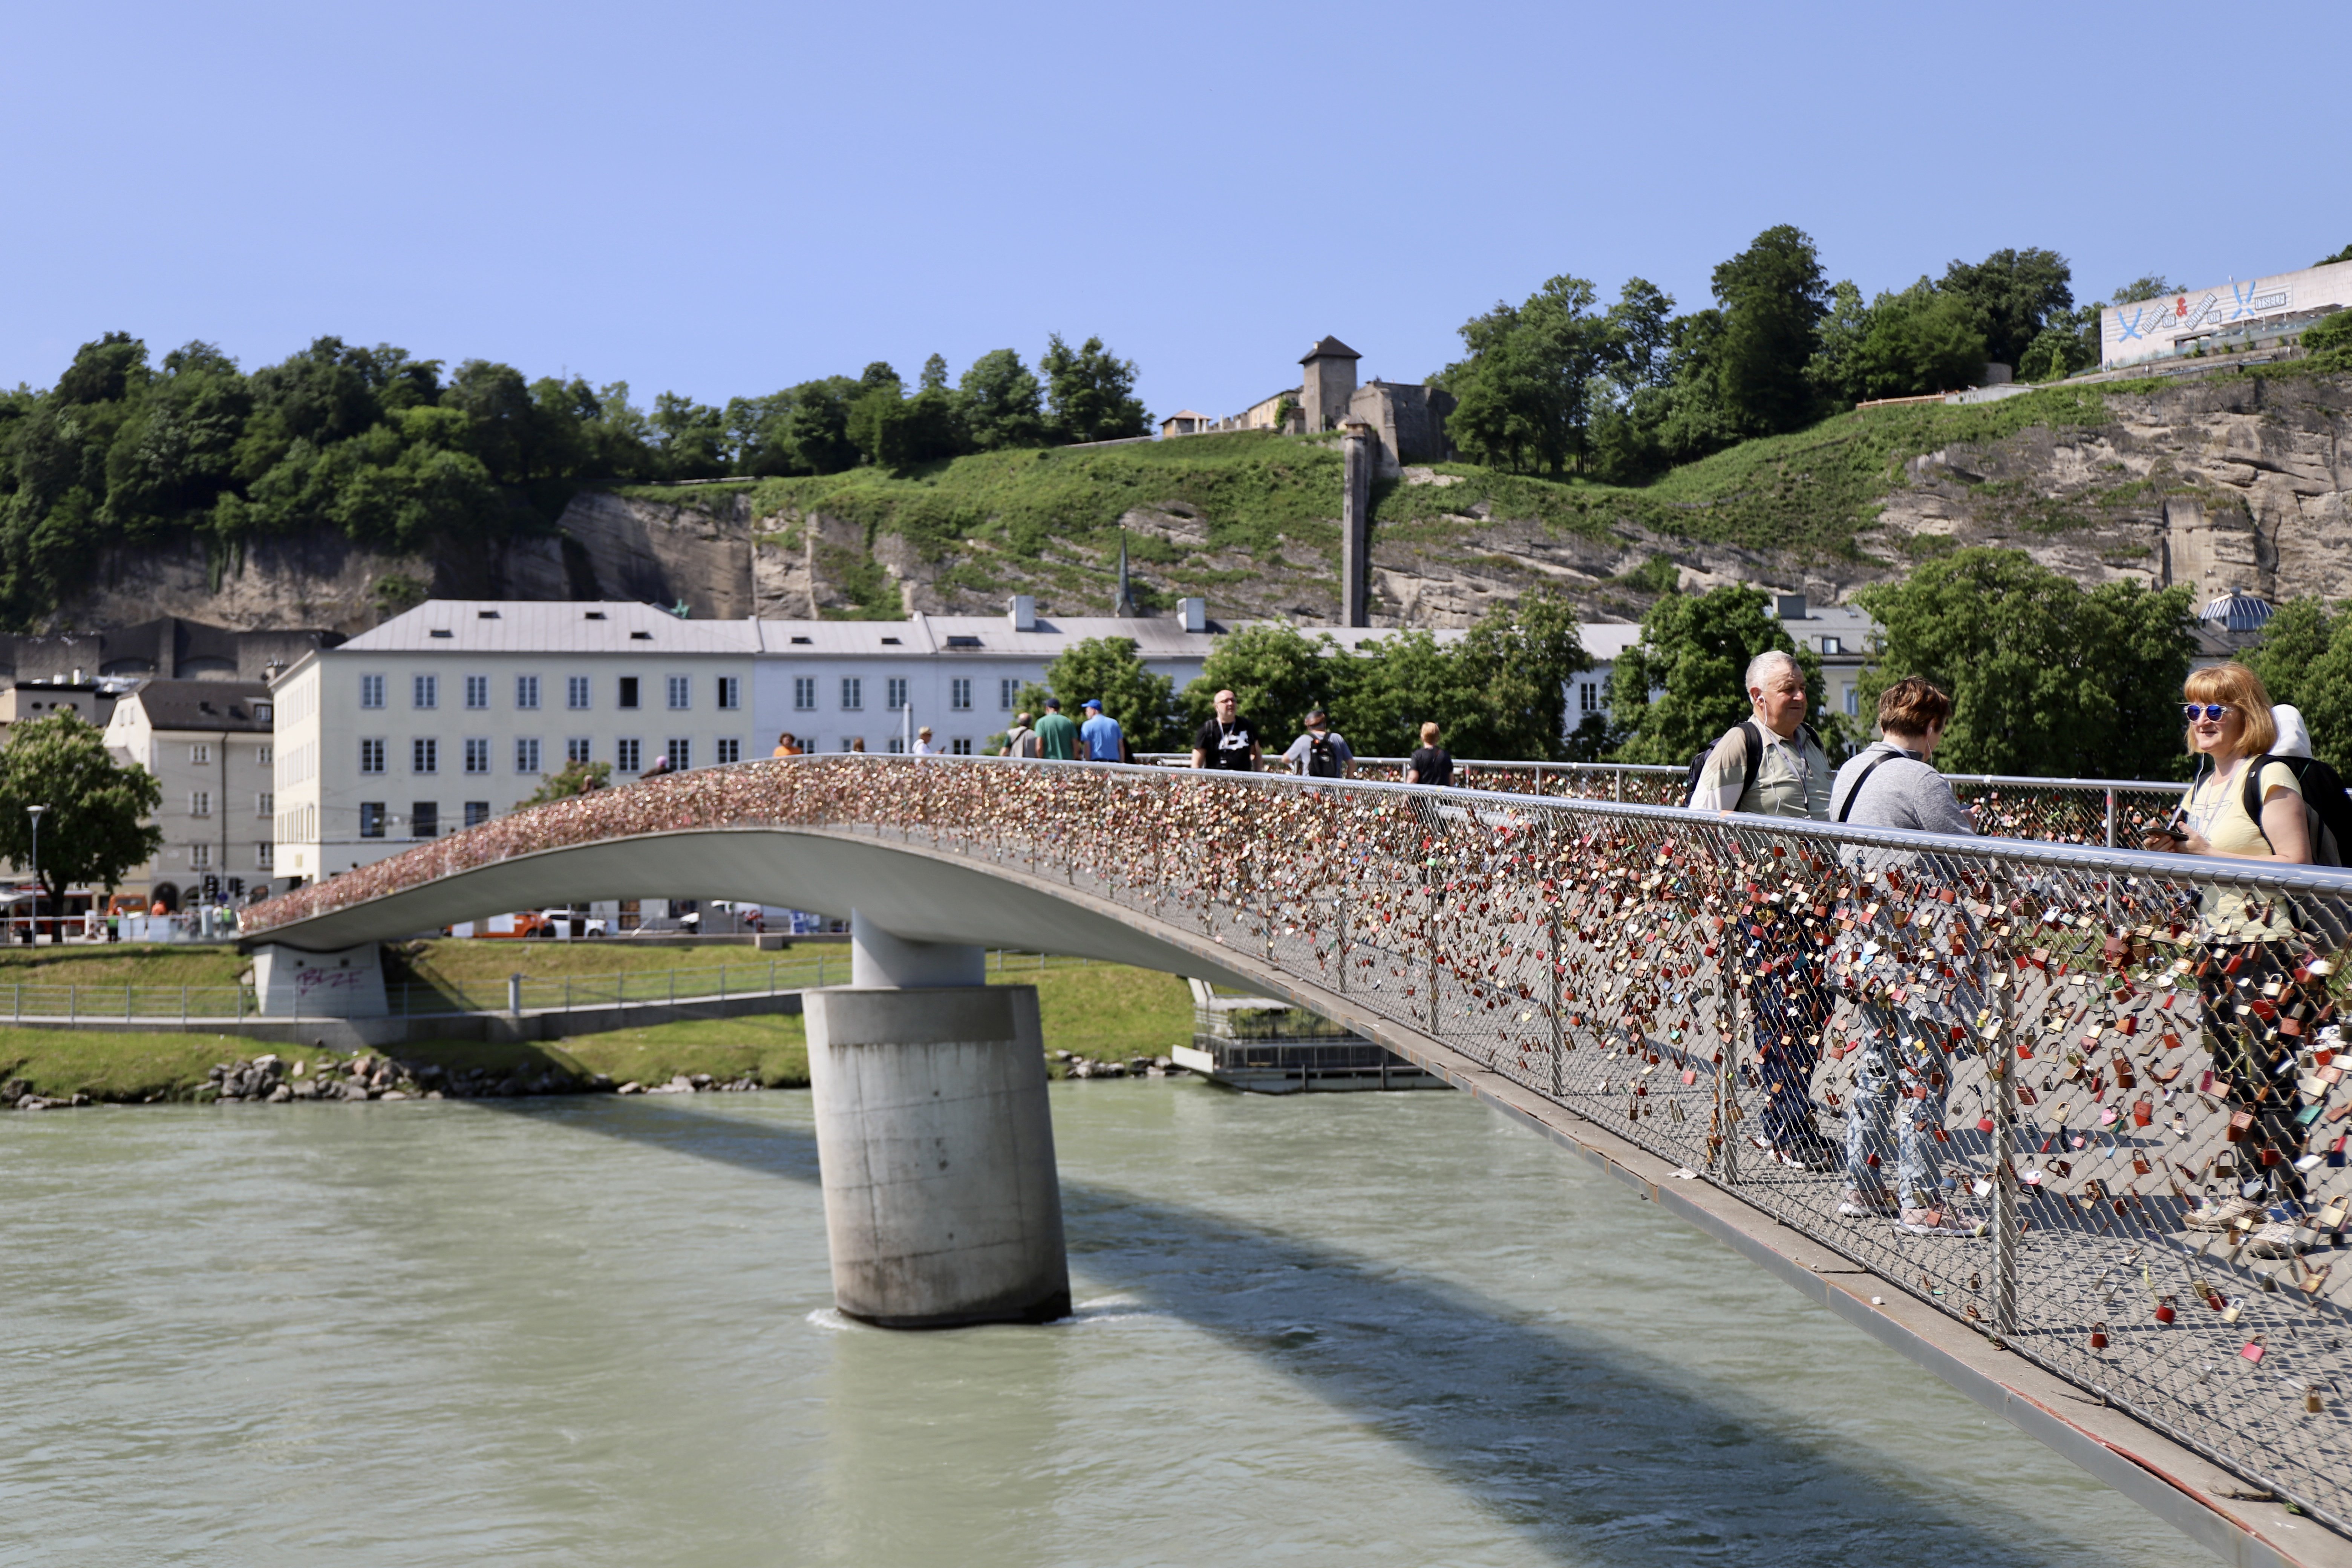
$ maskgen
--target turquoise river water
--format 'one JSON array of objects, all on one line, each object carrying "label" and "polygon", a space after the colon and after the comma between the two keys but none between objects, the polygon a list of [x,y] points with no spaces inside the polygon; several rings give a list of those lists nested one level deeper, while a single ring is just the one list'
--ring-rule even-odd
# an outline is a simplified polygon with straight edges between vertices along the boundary
[{"label": "turquoise river water", "polygon": [[1065,1325],[907,1335],[845,1323],[832,1313],[816,1162],[806,1095],[52,1111],[0,1120],[6,1346],[0,1562],[79,1564],[953,1564],[1743,1565],[2206,1564],[2211,1558],[2010,1427],[1575,1160],[1457,1093],[1254,1099],[1182,1080],[1057,1084],[1053,1092],[1079,1314]]}]

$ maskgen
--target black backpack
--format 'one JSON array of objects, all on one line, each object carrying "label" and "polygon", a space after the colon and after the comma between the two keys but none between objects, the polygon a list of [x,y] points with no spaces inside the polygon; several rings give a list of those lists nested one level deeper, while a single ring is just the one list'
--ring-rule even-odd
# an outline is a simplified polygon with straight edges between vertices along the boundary
[{"label": "black backpack", "polygon": [[2329,763],[2313,757],[2263,755],[2251,760],[2245,769],[2242,809],[2262,832],[2262,805],[2259,780],[2263,766],[2273,762],[2286,765],[2295,775],[2304,796],[2312,864],[2338,867],[2345,865],[2344,852],[2352,846],[2352,797],[2347,797],[2343,779]]},{"label": "black backpack", "polygon": [[1306,761],[1305,775],[1312,777],[1338,778],[1341,776],[1342,769],[1338,751],[1332,743],[1331,736],[1328,732],[1320,737],[1310,737]]},{"label": "black backpack", "polygon": [[[1741,721],[1737,728],[1744,742],[1744,769],[1740,799],[1753,787],[1759,766],[1764,742],[1760,726],[1752,718]],[[1691,807],[1701,777],[1719,741],[1706,746],[1695,754],[1687,768],[1682,805]],[[1800,733],[1815,750],[1823,750],[1818,735],[1810,725],[1800,724]]]}]

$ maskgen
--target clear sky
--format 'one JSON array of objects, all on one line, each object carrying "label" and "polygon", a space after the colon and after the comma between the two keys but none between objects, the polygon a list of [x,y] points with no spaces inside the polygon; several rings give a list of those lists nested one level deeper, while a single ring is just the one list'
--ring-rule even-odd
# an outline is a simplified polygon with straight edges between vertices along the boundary
[{"label": "clear sky", "polygon": [[162,351],[202,337],[255,368],[323,335],[630,383],[640,403],[668,388],[713,403],[887,359],[908,379],[935,351],[958,373],[981,352],[1097,334],[1139,365],[1148,406],[1226,414],[1294,382],[1297,355],[1326,332],[1360,350],[1364,374],[1413,381],[1455,357],[1461,321],[1564,270],[1615,289],[1637,273],[1696,308],[1713,265],[1777,222],[1810,231],[1830,273],[1875,291],[2005,246],[2050,246],[2074,261],[2079,298],[2154,270],[2189,287],[2298,268],[2352,241],[2339,60],[2347,34],[2343,0],[2243,8],[2169,5],[1139,5],[443,4],[85,4],[13,7],[1,47],[0,384],[49,384],[81,341],[126,329]]}]

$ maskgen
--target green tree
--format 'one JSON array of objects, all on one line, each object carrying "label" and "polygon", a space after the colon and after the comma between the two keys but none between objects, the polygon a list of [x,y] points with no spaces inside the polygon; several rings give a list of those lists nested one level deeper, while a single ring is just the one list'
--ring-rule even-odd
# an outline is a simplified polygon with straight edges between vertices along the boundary
[{"label": "green tree", "polygon": [[1828,293],[1812,238],[1791,225],[1765,229],[1744,252],[1716,267],[1711,287],[1722,313],[1722,334],[1712,353],[1718,394],[1725,410],[1741,434],[1773,434],[1796,428],[1812,420],[1819,405],[1805,372],[1817,349],[1817,328],[1826,311]]},{"label": "green tree", "polygon": [[1824,717],[1824,690],[1817,655],[1797,647],[1777,616],[1772,596],[1758,589],[1727,584],[1700,595],[1667,595],[1654,604],[1642,624],[1642,637],[1612,664],[1606,694],[1614,725],[1624,737],[1617,760],[1651,763],[1684,763],[1752,712],[1744,680],[1747,666],[1758,654],[1775,649],[1793,654],[1806,675],[1808,716],[1834,757],[1840,750],[1834,721]]},{"label": "green tree", "polygon": [[961,420],[973,448],[982,451],[1045,446],[1044,390],[1035,374],[1026,368],[1013,349],[993,350],[976,360],[959,380],[957,394]]},{"label": "green tree", "polygon": [[1488,756],[1495,745],[1483,710],[1487,698],[1468,661],[1460,657],[1458,647],[1442,643],[1426,628],[1401,631],[1363,646],[1351,663],[1343,694],[1332,717],[1353,748],[1365,755],[1407,755],[1419,745],[1419,727],[1427,721],[1440,723],[1447,747],[1461,757]]},{"label": "green tree", "polygon": [[1089,699],[1100,700],[1107,714],[1119,722],[1131,748],[1138,752],[1173,749],[1181,739],[1173,684],[1170,678],[1151,672],[1142,660],[1136,641],[1124,637],[1086,638],[1067,648],[1046,667],[1044,684],[1028,683],[1016,697],[1016,708],[1037,716],[1047,695],[1059,699],[1066,716],[1079,719],[1079,705]]},{"label": "green tree", "polygon": [[1097,337],[1089,337],[1074,351],[1054,333],[1039,364],[1045,376],[1049,432],[1056,443],[1070,444],[1146,436],[1150,432],[1145,406],[1132,393],[1138,372],[1134,362],[1117,359]]},{"label": "green tree", "polygon": [[943,392],[947,390],[948,374],[947,363],[942,356],[935,353],[928,357],[919,374],[919,392]]},{"label": "green tree", "polygon": [[1591,405],[1591,384],[1610,359],[1611,324],[1593,311],[1598,291],[1588,280],[1564,275],[1552,278],[1518,307],[1503,303],[1458,328],[1469,354],[1446,369],[1440,378],[1457,401],[1447,427],[1458,446],[1475,460],[1511,471],[1562,474],[1585,457]]},{"label": "green tree", "polygon": [[2306,595],[2282,603],[2263,627],[2260,641],[2239,658],[2260,677],[2274,702],[2303,705],[2311,668],[2327,653],[2341,618],[2331,615],[2323,600]]},{"label": "green tree", "polygon": [[2324,257],[2313,264],[2315,267],[2352,261],[2352,245],[2348,245],[2334,253]]},{"label": "green tree", "polygon": [[2040,566],[2022,552],[1972,547],[1925,563],[1903,582],[1864,588],[1854,598],[1883,627],[1879,648],[1859,684],[1869,701],[1895,679],[1922,675],[1952,693],[1956,710],[1937,761],[1950,771],[2037,776],[2181,777],[2180,691],[2194,649],[2189,591],[2184,585],[2155,592],[2135,584],[2107,583],[2087,593],[2070,577]]},{"label": "green tree", "polygon": [[2003,248],[1974,266],[1953,259],[1939,284],[1937,292],[1961,304],[1983,339],[1990,360],[2015,367],[2046,326],[2069,320],[2074,304],[2070,264],[2055,251],[2038,248]]},{"label": "green tree", "polygon": [[782,448],[792,468],[800,472],[824,475],[845,471],[856,463],[859,449],[849,436],[848,407],[836,389],[821,384],[800,393],[784,420],[781,438]]},{"label": "green tree", "polygon": [[1581,643],[1575,605],[1554,593],[1539,588],[1510,605],[1497,605],[1473,626],[1454,651],[1467,684],[1484,698],[1449,726],[1462,754],[1506,760],[1560,760],[1565,757],[1566,706],[1570,681],[1593,663]]},{"label": "green tree", "polygon": [[527,807],[584,795],[609,786],[611,763],[567,761],[564,766],[554,773],[541,774],[541,782],[533,795],[521,804]]},{"label": "green tree", "polygon": [[[1850,338],[1851,318],[1838,321],[1836,391],[1843,399],[1854,402],[1953,390],[1974,384],[1986,359],[1986,341],[1974,323],[1972,310],[1958,299],[1940,291],[1924,277],[1900,294],[1881,293],[1870,307],[1858,342]],[[1823,354],[1816,357],[1815,366],[1821,366],[1833,347],[1825,341]]]},{"label": "green tree", "polygon": [[110,895],[127,871],[159,853],[163,833],[146,820],[161,804],[161,785],[144,768],[116,763],[103,744],[101,731],[68,710],[18,723],[0,756],[0,858],[28,868],[34,857],[32,805],[42,805],[38,848],[40,879],[49,909],[59,909],[70,885],[97,886]]},{"label": "green tree", "polygon": [[1355,741],[1347,725],[1356,721],[1352,700],[1356,665],[1328,635],[1311,641],[1287,623],[1265,623],[1219,635],[1204,662],[1202,675],[1187,685],[1182,697],[1188,726],[1192,731],[1213,716],[1213,700],[1215,691],[1229,688],[1234,691],[1239,713],[1260,728],[1262,741],[1278,752],[1313,707],[1325,706],[1343,734]]}]

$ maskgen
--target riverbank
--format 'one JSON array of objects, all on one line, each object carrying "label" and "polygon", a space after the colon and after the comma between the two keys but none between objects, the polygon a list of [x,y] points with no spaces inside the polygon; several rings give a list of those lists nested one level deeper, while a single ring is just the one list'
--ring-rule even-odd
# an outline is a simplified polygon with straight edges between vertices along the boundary
[{"label": "riverbank", "polygon": [[[583,1092],[635,1082],[647,1086],[695,1079],[779,1089],[807,1086],[805,1026],[797,1015],[684,1020],[535,1042],[497,1043],[421,1038],[360,1054],[292,1047],[232,1034],[111,1033],[0,1026],[0,1101],[11,1106],[28,1097],[47,1104],[186,1102],[217,1098],[215,1068],[234,1068],[271,1056],[287,1065],[283,1081],[292,1092],[291,1063],[305,1062],[303,1079],[315,1084],[322,1064],[330,1079],[347,1082],[353,1061],[382,1060],[394,1069],[393,1092],[404,1079],[421,1097],[437,1084],[445,1096]],[[1033,970],[1031,955],[1009,955],[1004,969],[990,968],[990,982],[1036,985],[1050,1068],[1056,1076],[1111,1076],[1098,1068],[1163,1057],[1191,1037],[1191,1003],[1181,978],[1126,966],[1061,960]],[[551,947],[569,962],[589,944],[498,944],[478,942],[429,943],[441,975],[463,984],[499,963],[536,958]],[[222,957],[165,949],[149,952],[114,950],[105,984],[150,984],[159,963],[182,973],[205,973],[184,960]],[[614,958],[633,970],[649,953],[625,953]],[[617,970],[571,969],[583,977]]]}]

